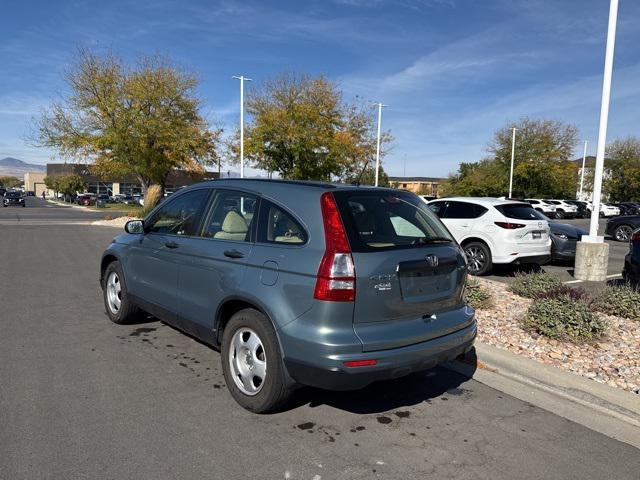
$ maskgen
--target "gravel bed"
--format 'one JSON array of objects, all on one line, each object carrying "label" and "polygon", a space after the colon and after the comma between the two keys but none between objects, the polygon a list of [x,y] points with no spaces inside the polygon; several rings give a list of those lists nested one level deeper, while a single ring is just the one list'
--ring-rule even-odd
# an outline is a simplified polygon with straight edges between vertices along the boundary
[{"label": "gravel bed", "polygon": [[580,345],[551,339],[523,329],[520,322],[524,317],[531,300],[516,295],[506,290],[506,285],[485,279],[479,279],[482,285],[492,293],[492,303],[490,308],[477,310],[478,330],[478,340],[483,342],[583,376],[607,385],[640,394],[640,322],[607,315],[599,314],[608,322],[608,329],[605,337],[592,343]]}]

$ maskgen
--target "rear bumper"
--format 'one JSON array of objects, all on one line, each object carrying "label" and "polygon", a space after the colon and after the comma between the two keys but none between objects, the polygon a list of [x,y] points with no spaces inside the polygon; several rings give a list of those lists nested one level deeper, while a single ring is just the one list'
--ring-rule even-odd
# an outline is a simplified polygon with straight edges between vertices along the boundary
[{"label": "rear bumper", "polygon": [[[405,347],[364,353],[337,355],[332,355],[328,358],[321,358],[317,363],[311,360],[300,360],[285,357],[284,362],[290,376],[298,383],[330,390],[354,390],[362,388],[374,382],[402,377],[412,373],[432,368],[439,364],[449,361],[472,348],[477,332],[476,321],[473,322],[463,329],[448,335]],[[375,359],[378,363],[373,366],[349,368],[343,366],[343,361],[364,360]]]}]

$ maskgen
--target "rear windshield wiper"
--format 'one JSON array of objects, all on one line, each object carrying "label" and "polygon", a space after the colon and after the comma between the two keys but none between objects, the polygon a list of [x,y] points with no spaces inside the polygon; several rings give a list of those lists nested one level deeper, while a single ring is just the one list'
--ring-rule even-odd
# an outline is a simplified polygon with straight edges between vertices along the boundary
[{"label": "rear windshield wiper", "polygon": [[453,241],[449,238],[443,237],[418,237],[414,242],[414,244],[424,244],[445,243],[450,243]]}]

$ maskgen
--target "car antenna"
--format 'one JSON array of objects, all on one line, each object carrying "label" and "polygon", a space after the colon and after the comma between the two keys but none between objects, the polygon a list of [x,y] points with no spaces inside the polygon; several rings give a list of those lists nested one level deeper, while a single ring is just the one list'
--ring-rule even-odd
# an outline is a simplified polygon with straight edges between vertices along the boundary
[{"label": "car antenna", "polygon": [[363,168],[358,177],[356,181],[351,182],[352,185],[359,186],[361,185],[361,180],[364,173],[369,163],[369,159],[367,159]]}]

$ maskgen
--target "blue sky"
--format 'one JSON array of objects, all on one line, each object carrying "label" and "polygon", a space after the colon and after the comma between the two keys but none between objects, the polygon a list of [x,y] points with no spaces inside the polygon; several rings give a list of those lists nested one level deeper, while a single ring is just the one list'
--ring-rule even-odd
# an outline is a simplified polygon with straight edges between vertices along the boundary
[{"label": "blue sky", "polygon": [[[383,113],[383,128],[391,130],[395,140],[384,166],[391,175],[441,176],[455,170],[459,162],[481,159],[495,129],[523,116],[551,118],[576,124],[582,138],[590,141],[589,153],[595,152],[609,0],[441,0],[193,1],[147,0],[127,1],[23,1],[5,2],[0,20],[0,157],[11,156],[39,164],[55,158],[54,153],[31,146],[24,139],[29,136],[31,118],[66,91],[62,76],[73,60],[77,46],[116,53],[128,61],[145,54],[163,53],[179,64],[198,73],[207,119],[231,131],[238,121],[238,82],[230,77],[241,73],[258,81],[283,71],[323,74],[340,83],[347,99],[357,96],[391,105]],[[640,133],[640,1],[620,0],[620,5],[608,139]]]}]

